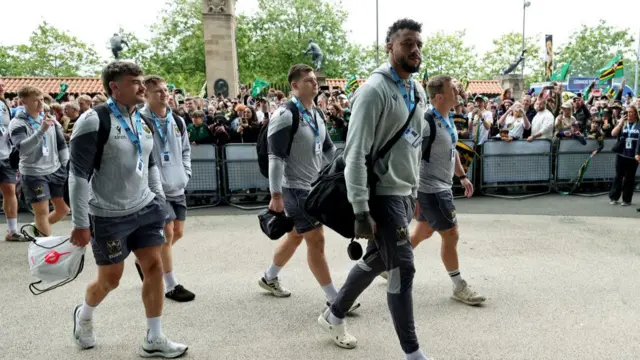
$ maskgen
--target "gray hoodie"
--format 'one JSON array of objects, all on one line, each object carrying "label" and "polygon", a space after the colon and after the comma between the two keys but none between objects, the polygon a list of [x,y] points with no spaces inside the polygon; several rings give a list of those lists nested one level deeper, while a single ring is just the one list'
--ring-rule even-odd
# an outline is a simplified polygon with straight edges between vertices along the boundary
[{"label": "gray hoodie", "polygon": [[1,98],[0,100],[0,119],[1,123],[5,130],[3,135],[0,136],[0,160],[4,160],[8,159],[11,151],[11,145],[9,135],[9,126],[11,118],[11,111],[9,107],[5,103]]},{"label": "gray hoodie", "polygon": [[[179,197],[184,194],[184,190],[191,176],[191,149],[184,121],[178,116],[172,114],[171,122],[168,127],[165,127],[166,119],[159,119],[163,129],[168,129],[166,148],[157,128],[151,111],[149,107],[145,106],[140,112],[144,116],[151,120],[154,125],[154,143],[153,152],[156,163],[160,172],[162,186],[167,199],[171,200],[172,198]],[[163,152],[169,152],[169,163],[163,161]],[[185,133],[181,133],[175,121],[180,121]]]},{"label": "gray hoodie", "polygon": [[[19,151],[20,155],[19,168],[19,172],[24,175],[37,176],[42,176],[51,174],[55,172],[62,166],[66,168],[67,163],[69,160],[69,151],[60,126],[56,121],[54,126],[49,127],[45,132],[41,126],[37,130],[29,123],[28,116],[23,112],[19,112],[10,122],[9,127],[9,131],[11,142]],[[48,154],[43,153],[45,140],[47,145]],[[37,122],[41,124],[42,120],[34,119]]]},{"label": "gray hoodie", "polygon": [[[367,184],[367,171],[364,158],[373,150],[373,159],[379,151],[402,127],[410,114],[399,89],[390,72],[390,65],[387,63],[375,70],[363,86],[358,89],[352,101],[352,110],[344,155],[346,164],[345,175],[348,197],[355,213],[368,211],[369,190]],[[421,151],[420,142],[411,144],[402,136],[386,155],[374,164],[374,170],[379,179],[376,189],[376,195],[415,196],[418,188]],[[412,80],[417,90],[416,110],[409,125],[421,139],[427,123],[423,120],[426,107],[426,95],[420,84]]]}]

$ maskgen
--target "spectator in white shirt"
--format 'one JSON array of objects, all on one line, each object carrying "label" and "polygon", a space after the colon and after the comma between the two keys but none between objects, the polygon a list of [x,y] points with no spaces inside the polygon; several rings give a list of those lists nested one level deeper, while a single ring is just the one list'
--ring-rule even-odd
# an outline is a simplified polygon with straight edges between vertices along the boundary
[{"label": "spectator in white shirt", "polygon": [[530,142],[536,139],[553,139],[554,120],[554,116],[546,107],[546,100],[543,98],[538,98],[535,104],[535,106],[537,113],[532,123],[532,135],[526,140]]},{"label": "spectator in white shirt", "polygon": [[517,102],[507,110],[498,121],[501,129],[505,129],[509,131],[508,135],[510,139],[515,140],[522,139],[523,135],[525,129],[530,129],[531,125],[529,121],[525,115],[523,105]]},{"label": "spectator in white shirt", "polygon": [[470,139],[474,141],[477,145],[481,145],[488,140],[489,135],[489,131],[493,123],[493,117],[491,111],[488,111],[485,106],[487,99],[480,95],[475,97],[476,109],[470,114],[469,123],[469,133]]}]

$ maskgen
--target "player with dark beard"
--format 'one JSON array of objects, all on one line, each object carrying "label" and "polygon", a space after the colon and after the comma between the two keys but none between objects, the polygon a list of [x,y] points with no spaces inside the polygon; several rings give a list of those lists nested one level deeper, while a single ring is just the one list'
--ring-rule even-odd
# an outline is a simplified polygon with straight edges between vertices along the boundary
[{"label": "player with dark beard", "polygon": [[[345,175],[348,197],[355,214],[355,237],[369,239],[366,254],[353,268],[333,305],[318,318],[318,323],[338,346],[345,348],[354,348],[358,340],[347,332],[344,321],[345,314],[359,296],[382,271],[389,271],[387,298],[395,329],[406,358],[410,360],[423,360],[427,358],[419,346],[414,324],[412,297],[412,284],[415,271],[408,227],[413,216],[418,188],[422,138],[426,123],[423,118],[426,107],[426,96],[420,84],[412,80],[411,74],[418,72],[421,62],[421,24],[405,18],[396,22],[388,29],[386,47],[389,62],[373,72],[365,84],[359,89],[354,98],[345,151]],[[365,158],[370,155],[375,160],[380,151],[404,126],[408,119],[408,126],[401,137],[382,158],[371,164],[378,178],[374,194],[370,196],[367,167]]]}]

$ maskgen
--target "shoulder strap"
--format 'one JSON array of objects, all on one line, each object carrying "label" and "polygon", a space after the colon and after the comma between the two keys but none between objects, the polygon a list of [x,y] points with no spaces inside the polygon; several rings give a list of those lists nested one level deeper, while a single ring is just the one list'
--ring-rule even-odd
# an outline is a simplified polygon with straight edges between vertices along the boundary
[{"label": "shoulder strap", "polygon": [[291,135],[289,141],[289,143],[287,149],[287,155],[289,155],[291,150],[293,139],[297,131],[299,126],[300,116],[297,106],[291,101],[289,101],[285,103],[285,108],[287,108],[292,114],[292,124]]},{"label": "shoulder strap", "polygon": [[428,122],[429,130],[430,128],[429,137],[426,147],[423,150],[422,159],[429,163],[430,159],[430,153],[432,145],[435,140],[437,133],[434,116],[432,110],[428,110],[425,114],[425,120]]},{"label": "shoulder strap", "polygon": [[183,119],[179,116],[175,114],[173,114],[174,120],[181,134],[181,136],[184,136],[185,134],[185,124]]},{"label": "shoulder strap", "polygon": [[105,104],[101,104],[93,108],[98,115],[99,120],[98,135],[98,140],[96,153],[94,161],[94,169],[99,171],[104,148],[104,147],[108,140],[110,134],[111,126],[111,121],[110,114],[109,110]]},{"label": "shoulder strap", "polygon": [[386,155],[402,136],[409,125],[418,106],[420,100],[418,92],[416,87],[414,87],[415,106],[411,111],[406,121],[403,126],[378,152],[375,160],[371,162],[372,166],[377,160],[382,158]]}]

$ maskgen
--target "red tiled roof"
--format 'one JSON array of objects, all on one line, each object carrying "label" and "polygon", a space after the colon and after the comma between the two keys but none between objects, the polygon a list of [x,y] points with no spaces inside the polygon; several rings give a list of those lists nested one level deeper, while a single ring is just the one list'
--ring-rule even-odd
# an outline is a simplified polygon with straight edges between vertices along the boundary
[{"label": "red tiled roof", "polygon": [[67,93],[76,94],[90,94],[103,93],[104,91],[101,80],[100,78],[63,77],[2,77],[5,87],[5,92],[10,93],[17,93],[20,88],[25,85],[29,85],[34,86],[46,93],[53,94],[57,94],[60,90],[60,84],[64,83],[69,86]]},{"label": "red tiled roof", "polygon": [[[347,79],[326,79],[327,84],[332,90],[335,85],[335,87],[339,87],[342,89],[344,89],[346,85]],[[365,79],[358,79],[358,82],[360,86],[367,80]]]},{"label": "red tiled roof", "polygon": [[497,95],[501,94],[503,90],[498,80],[469,80],[468,85],[467,92],[472,94],[493,95]]}]

